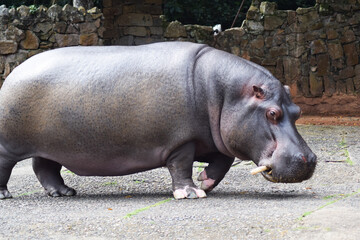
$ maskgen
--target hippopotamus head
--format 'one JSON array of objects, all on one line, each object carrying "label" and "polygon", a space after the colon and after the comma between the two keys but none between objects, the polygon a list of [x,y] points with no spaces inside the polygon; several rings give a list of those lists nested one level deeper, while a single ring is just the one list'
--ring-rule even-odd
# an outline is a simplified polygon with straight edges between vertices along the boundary
[{"label": "hippopotamus head", "polygon": [[290,95],[290,90],[288,86],[284,86],[266,70],[261,67],[253,64],[251,67],[247,66],[247,75],[242,70],[242,77],[246,76],[248,81],[239,81],[235,74],[230,74],[231,78],[229,86],[224,93],[224,101],[220,119],[220,134],[226,149],[232,155],[244,159],[251,159],[259,166],[267,166],[268,170],[262,172],[263,176],[268,180],[274,182],[300,182],[310,178],[314,171],[316,164],[316,156],[311,150],[296,129],[295,122],[300,116],[301,112],[300,108],[292,102]]}]

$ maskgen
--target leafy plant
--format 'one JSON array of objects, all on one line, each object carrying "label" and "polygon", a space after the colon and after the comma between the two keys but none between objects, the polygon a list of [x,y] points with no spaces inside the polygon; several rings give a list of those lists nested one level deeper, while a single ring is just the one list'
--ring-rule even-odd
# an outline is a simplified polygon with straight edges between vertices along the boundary
[{"label": "leafy plant", "polygon": [[31,15],[35,15],[38,9],[35,5],[30,5],[29,7],[29,11]]},{"label": "leafy plant", "polygon": [[[233,1],[229,0],[214,0],[210,1],[204,0],[195,1],[189,0],[166,0],[164,6],[164,13],[169,21],[178,20],[184,24],[196,24],[212,26],[219,23],[222,24],[223,28],[228,28],[230,27],[235,16],[242,1],[242,0]],[[246,0],[242,9],[242,13],[239,18],[244,18],[247,10],[251,4],[251,0]],[[241,23],[240,19],[237,23],[238,27]]]},{"label": "leafy plant", "polygon": [[315,0],[298,0],[294,1],[282,0],[268,0],[266,1],[272,2],[276,2],[279,10],[295,10],[299,7],[301,7],[303,8],[315,6]]},{"label": "leafy plant", "polygon": [[[33,6],[38,6],[43,5],[47,7],[49,7],[54,3],[59,4],[57,5],[63,6],[66,4],[72,4],[73,1],[71,0],[0,0],[0,5],[4,5],[3,4],[9,7],[18,7],[22,5],[26,5],[30,7]],[[102,8],[102,0],[90,0],[94,2],[94,5],[100,8]]]},{"label": "leafy plant", "polygon": [[350,154],[347,148],[348,148],[347,144],[344,137],[342,137],[342,139],[340,143],[339,144],[342,149],[343,153],[345,156],[346,157],[345,162],[352,166],[354,164],[350,157]]},{"label": "leafy plant", "polygon": [[[185,24],[196,24],[212,26],[219,23],[222,24],[223,29],[229,28],[231,25],[241,4],[242,0],[201,0],[197,1],[187,0],[164,0],[164,13],[169,21],[177,20]],[[315,5],[315,0],[298,0],[294,1],[282,0],[268,0],[268,1],[277,3],[278,9],[291,10],[295,10],[299,7],[310,7]],[[240,26],[246,15],[246,13],[251,4],[252,0],[245,0],[244,4],[235,26]]]}]

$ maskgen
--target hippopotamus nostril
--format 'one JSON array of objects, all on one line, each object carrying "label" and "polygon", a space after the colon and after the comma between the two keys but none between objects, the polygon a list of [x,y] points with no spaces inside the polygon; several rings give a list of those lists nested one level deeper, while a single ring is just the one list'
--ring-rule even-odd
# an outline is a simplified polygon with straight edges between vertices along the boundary
[{"label": "hippopotamus nostril", "polygon": [[294,155],[293,156],[293,160],[296,162],[306,163],[307,161],[307,159],[303,154],[299,153]]},{"label": "hippopotamus nostril", "polygon": [[299,153],[294,156],[295,161],[304,163],[305,164],[312,164],[316,163],[316,155],[312,153],[305,155]]},{"label": "hippopotamus nostril", "polygon": [[309,154],[308,159],[309,163],[316,163],[317,159],[317,157],[314,153],[310,153],[312,154]]}]

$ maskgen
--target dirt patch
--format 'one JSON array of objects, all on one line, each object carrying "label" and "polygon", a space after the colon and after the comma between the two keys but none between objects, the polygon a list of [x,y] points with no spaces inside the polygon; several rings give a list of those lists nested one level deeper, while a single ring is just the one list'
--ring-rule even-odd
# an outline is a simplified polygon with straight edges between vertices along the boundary
[{"label": "dirt patch", "polygon": [[342,116],[340,115],[355,116],[360,116],[360,95],[334,95],[330,97],[328,96],[324,96],[320,98],[293,97],[293,102],[299,106],[305,115],[335,115]]},{"label": "dirt patch", "polygon": [[296,124],[311,125],[330,125],[349,126],[360,126],[360,116],[355,116],[357,117],[351,116],[303,116],[298,120],[297,120]]}]

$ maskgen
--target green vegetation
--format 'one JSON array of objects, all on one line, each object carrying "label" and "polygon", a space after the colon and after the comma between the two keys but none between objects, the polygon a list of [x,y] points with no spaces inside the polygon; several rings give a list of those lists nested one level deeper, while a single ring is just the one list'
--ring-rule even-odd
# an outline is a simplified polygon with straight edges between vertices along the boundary
[{"label": "green vegetation", "polygon": [[345,162],[352,166],[354,164],[352,160],[350,159],[350,155],[348,150],[347,147],[348,147],[344,137],[343,137],[340,143],[339,144],[342,149],[343,153],[345,156],[346,157]]},{"label": "green vegetation", "polygon": [[31,15],[37,14],[36,13],[38,9],[35,5],[31,5],[29,6],[30,12]]},{"label": "green vegetation", "polygon": [[13,197],[16,198],[18,197],[31,195],[35,193],[41,192],[42,190],[43,189],[40,189],[36,190],[24,193],[20,194],[16,196]]},{"label": "green vegetation", "polygon": [[[230,27],[234,19],[241,4],[242,0],[201,0],[197,1],[187,0],[164,0],[164,13],[169,21],[177,20],[185,24],[198,24],[202,25],[213,26],[216,24],[222,24],[222,28],[225,29]],[[276,2],[278,5],[278,9],[285,10],[295,10],[299,7],[310,7],[315,5],[315,0],[297,0],[293,1],[283,0],[267,0],[270,2]],[[245,0],[240,14],[234,26],[239,27],[244,19],[247,11],[251,4],[252,0]]]},{"label": "green vegetation", "polygon": [[306,212],[298,219],[300,220],[304,220],[302,219],[310,215],[315,212],[324,208],[335,203],[348,198],[354,196],[358,194],[360,194],[360,189],[357,190],[357,191],[347,194],[332,195],[330,196],[325,197],[325,199],[329,199],[337,197],[337,199],[330,201],[319,207],[314,210]]},{"label": "green vegetation", "polygon": [[43,5],[49,7],[54,2],[55,2],[60,5],[64,5],[68,3],[71,4],[72,2],[72,0],[61,0],[57,1],[51,0],[0,0],[0,5],[5,5],[8,7],[18,7],[22,5],[30,6],[36,6]]},{"label": "green vegetation", "polygon": [[145,180],[133,180],[134,182],[138,184],[143,183],[145,183]]},{"label": "green vegetation", "polygon": [[199,165],[197,166],[197,170],[198,174],[199,172],[203,171],[204,167],[205,169],[206,164],[202,162],[199,162]]},{"label": "green vegetation", "polygon": [[[18,7],[22,5],[25,5],[30,7],[35,6],[32,8],[42,5],[48,7],[55,3],[61,6],[63,6],[66,4],[72,4],[73,0],[0,0],[0,5],[5,5],[8,7]],[[94,5],[98,7],[98,8],[102,8],[102,0],[90,0],[94,2]],[[37,13],[36,12],[36,11],[32,13],[31,14]]]},{"label": "green vegetation", "polygon": [[104,186],[111,186],[119,184],[115,181],[111,182],[108,182],[104,183]]},{"label": "green vegetation", "polygon": [[129,213],[122,218],[129,218],[138,214],[142,212],[150,209],[151,208],[156,207],[172,200],[172,198],[168,198],[168,199],[163,200],[152,205],[144,207],[145,208],[142,208],[135,210],[134,211]]},{"label": "green vegetation", "polygon": [[[243,0],[230,1],[232,0],[214,0],[210,1],[204,0],[195,1],[189,0],[167,0],[164,5],[164,13],[169,21],[178,20],[184,24],[194,24],[207,25],[212,26],[216,24],[221,23],[223,27],[228,28],[230,27],[235,16],[242,1]],[[242,13],[240,17],[243,19],[251,3],[251,0],[246,0],[242,9]],[[236,26],[240,26],[241,22],[238,20]]]},{"label": "green vegetation", "polygon": [[342,150],[344,151],[344,155],[346,156],[345,162],[352,166],[353,165],[355,164],[353,162],[350,158],[349,151],[346,149]]},{"label": "green vegetation", "polygon": [[69,174],[74,175],[76,174],[71,171],[67,169],[63,169],[62,171],[61,169],[61,173]]},{"label": "green vegetation", "polygon": [[279,10],[295,10],[299,7],[301,7],[303,8],[315,6],[316,1],[314,0],[296,0],[292,1],[286,0],[266,0],[269,2],[276,2]]},{"label": "green vegetation", "polygon": [[326,196],[322,199],[326,200],[334,198],[338,196],[339,195],[328,195],[330,196]]}]

